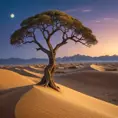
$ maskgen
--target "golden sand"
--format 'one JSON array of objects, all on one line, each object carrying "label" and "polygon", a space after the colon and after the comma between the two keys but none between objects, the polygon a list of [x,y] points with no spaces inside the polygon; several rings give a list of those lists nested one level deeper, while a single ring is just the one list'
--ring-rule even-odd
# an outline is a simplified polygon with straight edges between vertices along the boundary
[{"label": "golden sand", "polygon": [[25,86],[29,85],[34,84],[34,82],[26,77],[23,76],[17,73],[7,70],[0,69],[0,89],[7,89],[17,87]]},{"label": "golden sand", "polygon": [[47,88],[36,86],[22,97],[18,103],[17,103],[15,111],[16,117],[17,118],[117,118],[118,114],[118,107],[114,105],[96,99],[83,94],[75,91],[66,87],[58,85],[61,87],[61,92],[59,93],[49,88]]}]

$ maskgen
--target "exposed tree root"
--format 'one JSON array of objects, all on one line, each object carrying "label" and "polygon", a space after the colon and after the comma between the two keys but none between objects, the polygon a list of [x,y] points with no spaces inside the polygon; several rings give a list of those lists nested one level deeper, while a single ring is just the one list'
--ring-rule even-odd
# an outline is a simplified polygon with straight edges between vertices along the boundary
[{"label": "exposed tree root", "polygon": [[55,57],[51,56],[53,58],[49,58],[49,63],[45,69],[44,71],[44,75],[42,79],[41,80],[37,85],[40,85],[45,87],[49,87],[57,91],[60,91],[60,88],[56,86],[55,81],[54,83],[53,77],[55,69],[54,58]]},{"label": "exposed tree root", "polygon": [[49,87],[59,92],[60,90],[61,89],[57,86],[56,85],[53,80],[50,81],[44,78],[42,78],[42,80],[36,85],[44,86],[45,87]]}]

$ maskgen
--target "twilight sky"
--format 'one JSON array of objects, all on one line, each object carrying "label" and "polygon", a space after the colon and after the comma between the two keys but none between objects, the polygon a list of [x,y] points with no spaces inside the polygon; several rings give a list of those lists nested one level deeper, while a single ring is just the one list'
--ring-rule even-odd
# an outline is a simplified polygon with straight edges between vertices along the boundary
[{"label": "twilight sky", "polygon": [[[57,57],[69,56],[77,54],[89,55],[91,56],[110,55],[114,55],[114,54],[118,55],[118,0],[0,0],[0,12],[1,16],[0,21],[0,25],[1,29],[0,34],[0,58],[8,58],[12,57],[25,58],[36,58],[34,57],[41,58],[45,58],[47,57],[44,53],[40,52],[36,52],[35,48],[36,46],[31,44],[20,47],[11,46],[9,42],[10,40],[10,36],[14,30],[15,30],[20,27],[19,26],[22,21],[23,20],[28,17],[47,10],[56,9],[61,10],[69,14],[78,19],[86,26],[92,29],[94,34],[99,42],[96,46],[92,46],[91,48],[88,48],[79,44],[80,43],[76,44],[74,42],[70,42],[66,45],[59,49],[57,53]],[[60,34],[56,33],[52,40],[54,41],[53,44],[55,44],[59,39],[59,35]],[[10,16],[11,12],[15,14],[15,18],[11,20]],[[45,45],[43,40],[40,42]]]}]

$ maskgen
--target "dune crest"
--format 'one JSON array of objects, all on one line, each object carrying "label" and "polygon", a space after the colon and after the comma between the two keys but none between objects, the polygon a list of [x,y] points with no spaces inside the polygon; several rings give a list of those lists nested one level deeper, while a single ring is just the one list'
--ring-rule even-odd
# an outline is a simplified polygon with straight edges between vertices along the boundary
[{"label": "dune crest", "polygon": [[40,78],[44,75],[39,73],[38,74],[34,72],[30,71],[26,69],[23,69],[24,71],[29,73],[32,74],[33,74],[39,77]]},{"label": "dune crest", "polygon": [[91,65],[90,66],[90,67],[96,70],[104,72],[105,70],[106,69],[102,66],[93,64]]},{"label": "dune crest", "polygon": [[22,97],[19,101],[16,106],[15,112],[16,118],[57,118],[117,118],[118,114],[118,107],[114,105],[101,101],[78,92],[63,86],[59,85],[61,88],[61,93],[59,93],[49,88],[47,88],[36,86]]},{"label": "dune crest", "polygon": [[108,65],[101,65],[91,64],[90,67],[96,70],[104,72],[105,71],[117,71],[117,68],[107,64]]},{"label": "dune crest", "polygon": [[34,82],[26,77],[12,71],[1,69],[0,70],[0,90],[9,89],[10,88],[19,87],[23,86],[30,85],[34,84]]}]

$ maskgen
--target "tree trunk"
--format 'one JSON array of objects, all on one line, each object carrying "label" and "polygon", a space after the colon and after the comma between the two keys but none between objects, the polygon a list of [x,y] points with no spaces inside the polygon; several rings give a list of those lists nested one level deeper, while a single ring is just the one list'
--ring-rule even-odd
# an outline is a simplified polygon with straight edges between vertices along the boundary
[{"label": "tree trunk", "polygon": [[57,87],[54,81],[53,77],[56,66],[55,65],[55,55],[50,54],[48,55],[49,59],[49,63],[45,69],[44,70],[44,75],[40,82],[39,81],[38,85],[48,86],[58,91],[59,91],[59,87]]}]

